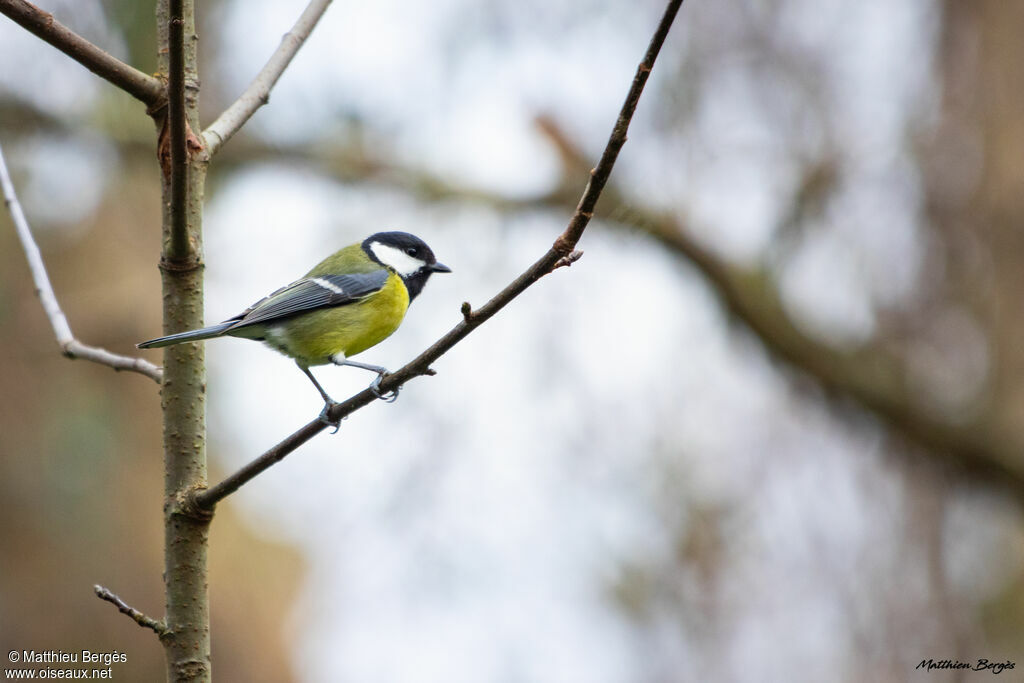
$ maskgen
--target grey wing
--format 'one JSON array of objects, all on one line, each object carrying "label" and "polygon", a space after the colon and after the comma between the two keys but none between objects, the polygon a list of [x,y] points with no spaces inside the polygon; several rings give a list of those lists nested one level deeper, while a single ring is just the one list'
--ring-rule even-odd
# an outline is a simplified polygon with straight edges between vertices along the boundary
[{"label": "grey wing", "polygon": [[346,305],[360,300],[380,290],[386,282],[389,274],[385,269],[369,273],[340,275],[328,275],[301,279],[273,293],[234,318],[237,322],[229,329],[235,329],[252,325],[265,323],[316,309]]}]

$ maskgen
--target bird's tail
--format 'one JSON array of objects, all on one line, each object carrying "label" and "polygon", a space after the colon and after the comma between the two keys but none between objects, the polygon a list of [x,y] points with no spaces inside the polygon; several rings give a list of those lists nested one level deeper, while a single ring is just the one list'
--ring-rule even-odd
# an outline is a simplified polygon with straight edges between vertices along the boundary
[{"label": "bird's tail", "polygon": [[173,345],[185,342],[204,340],[222,335],[225,331],[238,322],[234,320],[221,323],[216,325],[196,330],[188,331],[157,338],[137,344],[137,348],[143,349],[150,348],[159,348]]}]

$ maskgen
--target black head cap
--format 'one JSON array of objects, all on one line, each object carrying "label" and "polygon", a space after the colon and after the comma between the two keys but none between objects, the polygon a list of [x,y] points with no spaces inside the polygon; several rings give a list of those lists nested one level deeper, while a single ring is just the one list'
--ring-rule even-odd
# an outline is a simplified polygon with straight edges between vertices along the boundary
[{"label": "black head cap", "polygon": [[362,248],[370,258],[401,276],[408,290],[411,301],[419,294],[430,275],[436,272],[447,273],[452,270],[437,261],[433,252],[423,240],[409,233],[398,231],[374,233],[363,241]]}]

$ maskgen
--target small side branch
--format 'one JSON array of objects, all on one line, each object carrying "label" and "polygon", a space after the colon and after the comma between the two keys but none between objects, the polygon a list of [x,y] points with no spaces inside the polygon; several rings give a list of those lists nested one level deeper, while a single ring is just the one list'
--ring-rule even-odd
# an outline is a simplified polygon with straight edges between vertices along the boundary
[{"label": "small side branch", "polygon": [[238,99],[231,105],[204,131],[203,136],[208,153],[212,157],[228,139],[235,134],[258,109],[269,101],[270,92],[312,31],[326,10],[332,0],[311,0],[290,31],[283,36],[279,46],[262,69]]},{"label": "small side branch", "polygon": [[112,353],[102,348],[88,345],[75,339],[61,344],[63,354],[70,359],[82,359],[111,367],[116,371],[129,371],[145,375],[160,384],[162,380],[162,369],[144,359]]},{"label": "small side branch", "polygon": [[53,15],[24,0],[0,0],[0,12],[27,30],[55,47],[96,74],[147,105],[150,111],[155,111],[163,100],[163,86],[157,78],[148,75],[121,61],[72,31],[54,19]]},{"label": "small side branch", "polygon": [[[396,372],[385,375],[378,388],[380,394],[387,394],[415,377],[433,374],[430,365],[528,288],[557,267],[566,266],[579,258],[575,247],[593,214],[593,210],[611,172],[619,151],[625,142],[628,127],[650,72],[683,0],[670,0],[658,28],[638,69],[600,161],[593,171],[569,225],[544,255],[482,307],[474,311],[467,303],[462,306],[462,321],[421,354]],[[212,510],[216,504],[262,472],[278,462],[328,426],[318,418],[312,421],[214,487],[194,492],[190,503],[201,510]],[[326,416],[330,422],[337,422],[357,410],[377,400],[378,395],[368,388],[331,408]]]},{"label": "small side branch", "polygon": [[160,637],[165,636],[168,632],[166,624],[162,621],[151,618],[138,610],[128,605],[119,597],[108,589],[99,585],[94,585],[94,593],[101,599],[111,603],[116,606],[119,611],[129,617],[141,627],[151,629]]},{"label": "small side branch", "polygon": [[140,358],[115,354],[98,347],[87,345],[75,339],[66,317],[61,309],[51,284],[40,252],[19,202],[0,147],[0,177],[5,203],[9,211],[25,253],[39,299],[50,322],[63,354],[69,358],[80,358],[106,365],[115,369],[136,372],[151,378],[159,384],[162,380],[162,372],[160,368]]}]

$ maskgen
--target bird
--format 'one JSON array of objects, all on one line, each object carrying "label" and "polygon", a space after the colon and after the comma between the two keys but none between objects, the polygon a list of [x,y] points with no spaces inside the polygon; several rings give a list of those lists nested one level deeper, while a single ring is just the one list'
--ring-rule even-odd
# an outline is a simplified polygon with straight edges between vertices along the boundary
[{"label": "bird", "polygon": [[378,373],[370,388],[380,398],[393,401],[398,394],[382,395],[378,385],[387,371],[384,367],[353,361],[349,358],[378,344],[398,329],[410,304],[420,293],[432,274],[452,272],[449,267],[437,261],[433,252],[423,240],[407,232],[389,231],[372,234],[361,242],[344,247],[322,261],[301,278],[273,292],[237,315],[215,325],[161,337],[136,344],[139,349],[157,348],[227,336],[260,341],[292,359],[314,385],[326,404],[320,418],[335,426],[326,416],[335,403],[312,374],[309,367],[330,364],[355,367]]}]

